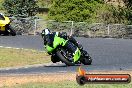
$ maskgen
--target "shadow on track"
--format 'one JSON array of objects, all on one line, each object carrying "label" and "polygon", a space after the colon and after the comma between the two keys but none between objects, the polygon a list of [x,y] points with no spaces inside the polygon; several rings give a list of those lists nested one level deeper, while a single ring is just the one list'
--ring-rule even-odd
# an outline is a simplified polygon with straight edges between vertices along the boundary
[{"label": "shadow on track", "polygon": [[74,67],[81,66],[85,66],[81,64],[77,64],[73,66],[68,66],[62,63],[63,64],[58,64],[45,66],[43,67]]}]

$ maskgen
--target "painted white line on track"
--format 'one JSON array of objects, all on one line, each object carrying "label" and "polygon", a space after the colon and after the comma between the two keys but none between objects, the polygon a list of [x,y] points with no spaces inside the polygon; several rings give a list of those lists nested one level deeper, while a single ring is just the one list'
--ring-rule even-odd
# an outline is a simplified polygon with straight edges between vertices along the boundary
[{"label": "painted white line on track", "polygon": [[33,49],[28,49],[22,48],[10,47],[0,46],[0,48],[4,48],[11,49],[15,49],[19,50],[20,49],[25,50],[29,50],[41,52],[46,52],[44,51],[40,51]]},{"label": "painted white line on track", "polygon": [[5,70],[11,70],[22,69],[26,68],[39,67],[45,66],[50,63],[44,63],[46,64],[41,64],[29,65],[16,67],[10,67],[0,68],[0,71]]},{"label": "painted white line on track", "polygon": [[34,68],[39,67],[52,66],[56,66],[61,65],[65,66],[66,65],[60,62],[61,63],[54,63],[50,62],[50,63],[39,64],[31,65],[22,66],[16,67],[10,67],[0,68],[0,71],[8,70],[12,70],[23,69]]}]

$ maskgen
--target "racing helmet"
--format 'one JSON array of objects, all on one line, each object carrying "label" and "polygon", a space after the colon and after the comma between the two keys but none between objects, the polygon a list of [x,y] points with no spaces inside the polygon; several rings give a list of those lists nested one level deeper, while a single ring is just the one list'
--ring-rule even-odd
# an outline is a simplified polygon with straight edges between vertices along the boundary
[{"label": "racing helmet", "polygon": [[4,19],[4,14],[2,13],[0,13],[0,20],[4,20],[5,18]]},{"label": "racing helmet", "polygon": [[1,16],[4,16],[4,14],[2,13],[0,13]]},{"label": "racing helmet", "polygon": [[43,32],[41,34],[42,38],[44,38],[44,36],[47,36],[45,35],[50,34],[50,30],[47,28],[41,31]]}]

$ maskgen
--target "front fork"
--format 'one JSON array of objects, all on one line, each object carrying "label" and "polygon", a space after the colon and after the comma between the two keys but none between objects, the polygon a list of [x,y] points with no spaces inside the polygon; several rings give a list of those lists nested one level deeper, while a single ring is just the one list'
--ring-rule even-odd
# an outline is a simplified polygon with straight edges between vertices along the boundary
[{"label": "front fork", "polygon": [[79,59],[81,55],[81,53],[78,47],[73,44],[72,42],[68,41],[67,42],[65,45],[65,48],[70,52],[72,53],[73,61],[74,62],[80,61],[79,60]]}]

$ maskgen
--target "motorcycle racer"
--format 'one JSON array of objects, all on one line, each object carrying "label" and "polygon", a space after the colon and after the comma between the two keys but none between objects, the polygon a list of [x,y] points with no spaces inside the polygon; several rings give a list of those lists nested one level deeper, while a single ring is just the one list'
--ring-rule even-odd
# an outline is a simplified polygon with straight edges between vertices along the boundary
[{"label": "motorcycle racer", "polygon": [[[92,60],[88,53],[86,52],[88,51],[83,50],[82,44],[81,46],[79,43],[72,37],[74,36],[68,36],[66,32],[61,32],[63,33],[57,32],[49,32],[51,31],[47,28],[43,30],[42,31],[41,35],[44,41],[44,46],[47,51],[48,54],[51,55],[51,60],[54,64],[55,63],[60,61],[63,62],[67,65],[72,65],[84,63],[82,64],[86,65],[90,65],[92,61]],[[58,50],[59,48],[59,52]]]},{"label": "motorcycle racer", "polygon": [[[58,37],[63,38],[67,40],[68,39],[69,41],[67,41],[67,43],[65,45],[66,48],[69,49],[72,52],[73,57],[75,57],[75,53],[76,53],[76,51],[78,51],[78,47],[80,47],[81,50],[81,48],[80,46],[77,42],[72,36],[67,36],[67,34],[63,32],[63,33],[60,33],[60,32],[50,32],[50,30],[47,28],[43,30],[42,31],[41,35],[42,35],[42,37],[44,41],[44,45],[46,46],[48,44],[49,46],[53,47],[53,41],[54,41],[54,38],[55,36],[58,36]],[[55,62],[53,60],[55,60],[55,58],[53,56],[51,59],[53,58],[52,62]],[[75,46],[75,47],[72,47],[72,46]],[[48,54],[51,54],[48,52]],[[73,42],[71,43],[71,42]],[[72,43],[74,43],[72,44]],[[71,44],[72,44],[72,45]],[[73,45],[74,44],[74,45]],[[72,60],[72,59],[71,60]]]}]

